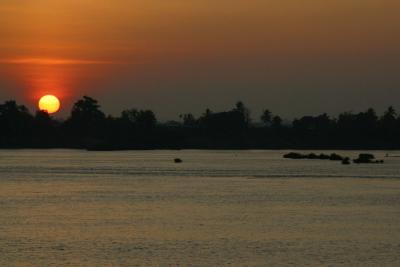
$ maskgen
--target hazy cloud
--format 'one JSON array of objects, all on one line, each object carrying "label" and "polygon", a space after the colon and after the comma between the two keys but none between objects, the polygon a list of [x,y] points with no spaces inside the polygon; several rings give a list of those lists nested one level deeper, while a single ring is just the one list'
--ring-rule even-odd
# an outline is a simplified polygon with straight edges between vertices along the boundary
[{"label": "hazy cloud", "polygon": [[73,59],[68,59],[46,58],[18,58],[16,59],[1,59],[0,62],[2,64],[15,64],[36,65],[84,65],[115,64],[119,64],[118,62],[112,61],[91,60]]}]

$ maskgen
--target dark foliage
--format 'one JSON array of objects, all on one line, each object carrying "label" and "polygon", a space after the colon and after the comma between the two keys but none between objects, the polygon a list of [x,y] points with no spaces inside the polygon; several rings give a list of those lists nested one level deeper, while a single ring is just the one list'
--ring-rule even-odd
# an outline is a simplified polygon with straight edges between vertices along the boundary
[{"label": "dark foliage", "polygon": [[[45,112],[39,111],[33,116],[25,106],[19,105],[14,101],[8,101],[0,105],[0,148],[82,148],[94,150],[135,149],[181,149],[185,148],[200,149],[274,149],[278,148],[319,149],[400,149],[400,120],[393,107],[389,107],[380,118],[372,108],[357,114],[346,112],[341,114],[336,118],[332,118],[325,114],[314,116],[305,116],[295,120],[290,124],[284,124],[282,118],[265,109],[261,117],[261,124],[252,124],[249,110],[242,102],[238,102],[232,110],[221,112],[214,112],[208,109],[198,118],[191,114],[184,114],[180,116],[181,122],[172,121],[165,123],[157,122],[156,115],[150,110],[140,110],[134,109],[124,110],[119,117],[106,116],[96,100],[85,95],[81,100],[77,101],[73,107],[70,116],[64,121],[57,121]],[[346,160],[334,155],[317,155],[309,154],[311,158]]]}]

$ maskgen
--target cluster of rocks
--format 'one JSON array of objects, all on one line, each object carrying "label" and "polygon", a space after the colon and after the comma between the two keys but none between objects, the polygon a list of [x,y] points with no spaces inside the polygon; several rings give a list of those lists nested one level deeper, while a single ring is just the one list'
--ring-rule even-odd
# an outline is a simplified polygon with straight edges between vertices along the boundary
[{"label": "cluster of rocks", "polygon": [[358,164],[362,163],[367,164],[375,163],[376,164],[381,164],[385,162],[382,160],[376,160],[374,155],[370,154],[359,154],[359,156],[358,158],[353,160],[354,163]]},{"label": "cluster of rocks", "polygon": [[286,155],[285,153],[284,158],[295,159],[316,159],[327,160],[342,161],[344,158],[341,156],[335,153],[329,154],[331,155],[324,154],[320,154],[318,155],[314,153],[307,154],[303,154],[292,152],[287,154]]},{"label": "cluster of rocks", "polygon": [[[282,157],[289,159],[317,159],[324,160],[341,161],[343,165],[347,165],[351,164],[351,159],[348,157],[344,157],[335,153],[329,154],[331,155],[323,154],[319,154],[319,155],[314,153],[304,154],[293,152],[286,154]],[[358,158],[353,160],[353,162],[357,164],[368,163],[384,163],[384,161],[382,160],[375,160],[375,156],[371,154],[359,154]]]}]

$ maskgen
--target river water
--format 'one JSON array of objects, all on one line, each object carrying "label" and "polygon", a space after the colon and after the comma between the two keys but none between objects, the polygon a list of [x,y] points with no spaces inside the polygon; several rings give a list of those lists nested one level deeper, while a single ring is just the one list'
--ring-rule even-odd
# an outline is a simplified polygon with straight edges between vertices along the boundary
[{"label": "river water", "polygon": [[[281,158],[288,151],[148,151],[92,152],[73,150],[1,150],[0,158],[0,266],[242,266],[400,266],[400,156],[400,151],[373,151],[377,158],[385,159],[385,164],[371,165],[343,165],[339,162],[315,160],[290,160]],[[333,151],[344,156],[357,157],[358,151]],[[182,158],[183,164],[174,164],[174,158]],[[328,153],[332,151],[314,151]]]}]

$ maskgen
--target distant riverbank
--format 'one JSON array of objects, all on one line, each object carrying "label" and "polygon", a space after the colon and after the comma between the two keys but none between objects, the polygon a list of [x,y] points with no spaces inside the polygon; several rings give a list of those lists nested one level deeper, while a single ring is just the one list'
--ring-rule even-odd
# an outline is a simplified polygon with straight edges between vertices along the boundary
[{"label": "distant riverbank", "polygon": [[208,109],[198,119],[191,114],[181,114],[179,121],[158,122],[154,111],[130,109],[122,111],[119,117],[108,116],[102,111],[99,104],[95,99],[86,96],[74,104],[70,116],[64,120],[57,120],[44,111],[38,111],[33,116],[25,106],[19,105],[14,101],[7,101],[0,105],[0,148],[75,148],[99,151],[156,149],[307,149],[357,149],[361,150],[372,149],[400,149],[400,119],[393,108],[389,107],[380,117],[373,109],[358,113],[342,113],[336,119],[325,114],[315,116],[304,116],[291,122],[284,121],[277,115],[273,115],[269,110],[265,110],[259,121],[253,121],[250,115],[250,111],[242,102],[238,102],[231,110],[220,112],[214,112]]}]

